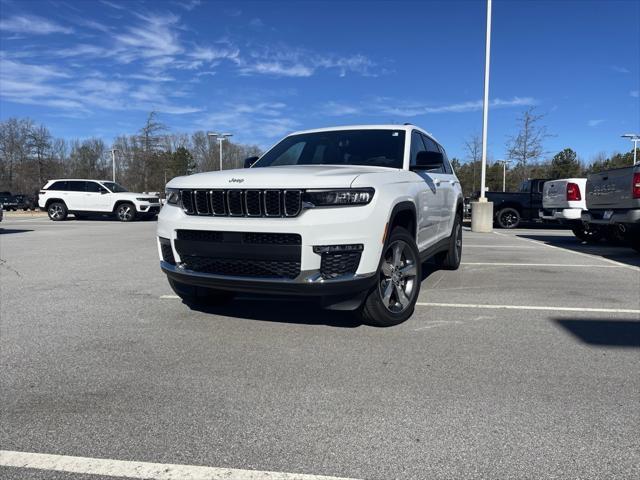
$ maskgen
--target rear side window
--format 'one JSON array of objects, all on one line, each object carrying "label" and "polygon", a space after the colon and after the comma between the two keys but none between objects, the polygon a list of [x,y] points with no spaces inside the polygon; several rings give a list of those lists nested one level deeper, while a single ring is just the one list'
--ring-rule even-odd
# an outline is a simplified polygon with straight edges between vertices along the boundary
[{"label": "rear side window", "polygon": [[47,190],[60,191],[66,191],[67,189],[67,181],[56,181],[58,182],[54,182],[51,186],[47,188]]},{"label": "rear side window", "polygon": [[67,188],[68,191],[82,192],[86,191],[85,184],[87,183],[83,181],[68,181]]},{"label": "rear side window", "polygon": [[[429,137],[425,135],[421,135],[427,151],[443,153],[439,146]],[[429,170],[430,172],[435,173],[451,173],[446,171],[447,161],[446,156],[443,154],[443,166],[436,169]]]},{"label": "rear side window", "polygon": [[438,146],[443,156],[445,171],[448,174],[454,174],[453,169],[448,159],[446,152],[442,146],[438,144]]},{"label": "rear side window", "polygon": [[88,192],[95,193],[99,193],[102,191],[106,191],[106,189],[97,183],[95,182],[86,182],[86,191]]}]

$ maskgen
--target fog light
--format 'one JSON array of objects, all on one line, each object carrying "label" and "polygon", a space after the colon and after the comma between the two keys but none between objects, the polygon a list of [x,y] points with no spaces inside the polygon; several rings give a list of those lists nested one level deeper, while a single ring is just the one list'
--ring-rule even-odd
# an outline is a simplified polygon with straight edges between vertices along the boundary
[{"label": "fog light", "polygon": [[314,246],[313,249],[314,253],[318,254],[329,253],[340,253],[355,252],[359,252],[363,250],[363,244],[347,244],[345,245],[338,245],[318,246]]}]

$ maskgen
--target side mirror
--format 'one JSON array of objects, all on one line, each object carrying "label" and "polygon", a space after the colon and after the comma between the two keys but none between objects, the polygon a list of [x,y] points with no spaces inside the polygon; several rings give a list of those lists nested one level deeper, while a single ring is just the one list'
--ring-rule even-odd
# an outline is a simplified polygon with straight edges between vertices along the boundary
[{"label": "side mirror", "polygon": [[255,156],[247,158],[244,161],[244,168],[249,168],[253,166],[259,158],[258,156]]},{"label": "side mirror", "polygon": [[416,160],[416,164],[411,168],[419,170],[430,170],[435,169],[442,168],[444,164],[444,159],[443,154],[439,152],[427,151],[420,151],[417,155]]},{"label": "side mirror", "polygon": [[103,195],[108,193],[108,191],[104,190],[100,190],[100,194]]}]

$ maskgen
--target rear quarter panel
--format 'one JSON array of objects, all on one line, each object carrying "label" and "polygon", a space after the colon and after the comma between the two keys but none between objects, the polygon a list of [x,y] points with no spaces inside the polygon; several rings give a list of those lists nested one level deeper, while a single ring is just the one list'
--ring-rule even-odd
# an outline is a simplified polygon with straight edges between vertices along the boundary
[{"label": "rear quarter panel", "polygon": [[632,185],[634,173],[640,172],[640,163],[639,165],[609,170],[589,175],[586,187],[587,192],[586,199],[586,205],[589,210],[594,209],[636,209],[640,208],[640,199],[636,199],[632,198]]}]

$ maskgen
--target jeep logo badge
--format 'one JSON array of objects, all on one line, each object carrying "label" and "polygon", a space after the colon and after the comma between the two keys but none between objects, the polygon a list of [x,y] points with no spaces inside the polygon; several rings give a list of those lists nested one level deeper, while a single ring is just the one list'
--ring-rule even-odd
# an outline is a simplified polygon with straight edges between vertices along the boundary
[{"label": "jeep logo badge", "polygon": [[244,179],[240,178],[232,178],[227,182],[232,183],[243,183],[244,181]]}]

